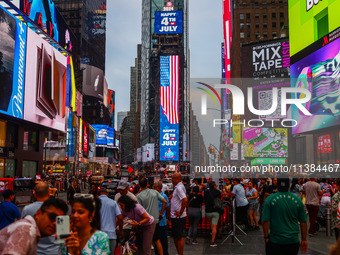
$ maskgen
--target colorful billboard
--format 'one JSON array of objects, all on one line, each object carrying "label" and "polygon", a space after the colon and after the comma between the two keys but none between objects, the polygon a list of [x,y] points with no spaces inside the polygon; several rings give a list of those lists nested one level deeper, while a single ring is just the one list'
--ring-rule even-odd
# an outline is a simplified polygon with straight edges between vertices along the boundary
[{"label": "colorful billboard", "polygon": [[291,56],[292,56],[311,44],[337,28],[340,27],[340,21],[338,11],[340,8],[340,1],[334,0],[289,0],[288,9],[289,7],[289,31],[291,47]]},{"label": "colorful billboard", "polygon": [[75,129],[73,126],[73,113],[71,109],[68,109],[67,124],[67,136],[68,152],[69,154],[65,156],[74,157],[74,153],[75,147],[74,148],[75,140]]},{"label": "colorful billboard", "polygon": [[115,91],[111,90],[108,90],[108,92],[107,103],[110,115],[110,117],[112,120],[112,127],[116,126],[115,125]]},{"label": "colorful billboard", "polygon": [[87,123],[83,122],[83,155],[87,157],[89,154],[89,127]]},{"label": "colorful billboard", "polygon": [[[324,40],[321,39],[310,46],[303,50],[297,55],[301,59],[293,58],[296,62],[292,64],[291,71],[291,75],[292,87],[298,87],[308,89],[311,93],[312,97],[310,101],[304,105],[305,107],[313,116],[306,116],[299,111],[296,107],[292,107],[292,118],[298,122],[297,126],[293,127],[293,134],[302,133],[333,126],[340,124],[340,97],[339,93],[340,89],[339,77],[340,67],[340,38],[327,36],[328,40],[328,44],[320,44]],[[340,28],[331,33],[333,35],[340,35]],[[315,45],[322,47],[315,51]]]},{"label": "colorful billboard", "polygon": [[286,128],[244,128],[243,133],[244,157],[249,158],[254,158],[258,157],[263,158],[288,158],[288,132]]},{"label": "colorful billboard", "polygon": [[224,78],[228,79],[228,77],[229,79],[231,74],[230,61],[230,53],[232,37],[232,27],[231,6],[231,0],[223,0],[223,19],[224,39],[224,59],[225,63],[224,68]]},{"label": "colorful billboard", "polygon": [[179,161],[179,80],[179,56],[175,56],[161,56],[160,59],[160,139],[159,137],[160,145],[160,161]]},{"label": "colorful billboard", "polygon": [[[279,88],[284,87],[290,87],[290,44],[288,38],[283,38],[274,40],[246,45],[241,48],[241,61],[242,85],[245,91],[249,87],[253,87],[253,103],[255,108],[261,110],[268,110],[272,104],[272,88],[275,87]],[[265,116],[253,116],[248,111],[247,116],[248,117],[271,119],[277,119],[282,118],[280,106],[279,105],[273,114]],[[280,101],[281,90],[279,89],[278,95]]]},{"label": "colorful billboard", "polygon": [[92,126],[96,132],[96,146],[98,147],[102,147],[111,148],[115,147],[114,144],[114,129],[106,125],[93,124]]},{"label": "colorful billboard", "polygon": [[70,52],[72,52],[73,45],[77,45],[77,40],[71,29],[68,26],[61,15],[57,10],[53,1],[49,0],[20,0],[20,10],[28,16],[31,20],[64,48]]},{"label": "colorful billboard", "polygon": [[25,87],[26,48],[27,32],[26,25],[17,19],[0,6],[0,36],[1,40],[0,47],[0,84],[1,82],[0,91],[0,113],[22,119],[24,115],[24,100],[23,96]]},{"label": "colorful billboard", "polygon": [[157,34],[182,34],[183,32],[183,12],[181,11],[172,11],[166,12],[168,11],[164,12],[155,12],[155,22],[154,26],[156,35]]},{"label": "colorful billboard", "polygon": [[24,106],[26,110],[24,113],[24,119],[28,121],[42,125],[57,130],[65,132],[65,119],[66,109],[65,105],[66,99],[66,74],[67,58],[37,34],[30,29],[28,29],[27,36],[27,52],[26,57],[29,65],[26,65],[25,97]]}]

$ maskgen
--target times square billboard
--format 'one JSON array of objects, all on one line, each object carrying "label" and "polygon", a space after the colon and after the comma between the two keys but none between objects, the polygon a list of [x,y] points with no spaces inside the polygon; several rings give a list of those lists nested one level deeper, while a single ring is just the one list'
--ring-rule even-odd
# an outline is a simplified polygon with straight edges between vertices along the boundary
[{"label": "times square billboard", "polygon": [[155,14],[155,22],[154,26],[156,35],[157,34],[182,34],[183,32],[183,11],[165,11],[159,12],[161,11],[156,11]]},{"label": "times square billboard", "polygon": [[[340,124],[340,84],[339,80],[340,64],[340,27],[312,44],[292,57],[291,74],[291,84],[293,88],[303,88],[308,90],[311,94],[311,100],[303,105],[311,114],[311,116],[306,116],[299,111],[296,107],[292,107],[292,118],[297,120],[298,124],[293,129],[293,134],[298,134],[335,126]],[[300,93],[297,98],[304,97]]]},{"label": "times square billboard", "polygon": [[24,97],[23,97],[25,89],[25,76],[27,37],[27,28],[25,24],[5,10],[1,5],[0,8],[0,36],[1,40],[0,47],[0,80],[1,84],[0,89],[0,113],[21,119],[24,117]]},{"label": "times square billboard", "polygon": [[160,143],[159,145],[160,155],[160,161],[179,161],[179,81],[180,83],[179,74],[179,61],[180,59],[178,55],[173,55],[171,56],[161,56],[160,59],[160,135],[159,139]]},{"label": "times square billboard", "polygon": [[[253,103],[255,107],[260,110],[268,109],[272,101],[272,88],[278,88],[278,101],[281,102],[281,87],[290,87],[290,46],[288,38],[282,38],[259,43],[255,43],[243,46],[241,49],[241,62],[242,84],[243,90],[246,91],[250,86],[253,90]],[[280,107],[277,107],[275,111],[271,115],[257,117],[268,119],[278,119],[282,118]],[[254,117],[251,113],[247,112],[247,117]]]}]

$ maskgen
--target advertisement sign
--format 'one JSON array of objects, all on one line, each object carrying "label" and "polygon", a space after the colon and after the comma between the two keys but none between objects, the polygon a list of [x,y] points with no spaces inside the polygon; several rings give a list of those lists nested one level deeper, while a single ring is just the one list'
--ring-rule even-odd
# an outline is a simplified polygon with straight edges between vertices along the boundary
[{"label": "advertisement sign", "polygon": [[[310,101],[303,105],[313,115],[309,116],[302,115],[296,107],[292,107],[292,118],[297,120],[298,124],[293,129],[293,134],[297,134],[324,128],[335,126],[340,124],[340,97],[339,93],[340,87],[338,75],[340,70],[340,37],[315,51],[313,51],[315,47],[312,45],[299,53],[300,60],[292,64],[291,71],[291,75],[292,87],[303,88],[308,89],[311,93],[312,97]],[[314,44],[320,45],[318,41]]]},{"label": "advertisement sign", "polygon": [[230,160],[238,160],[238,152],[239,144],[233,143],[231,143],[230,146]]},{"label": "advertisement sign", "polygon": [[286,159],[284,158],[258,158],[251,160],[251,165],[262,165],[260,164],[269,165],[285,165],[286,163]]},{"label": "advertisement sign", "polygon": [[84,96],[80,93],[82,92],[76,91],[76,113],[78,117],[81,117],[82,115],[83,97]]},{"label": "advertisement sign", "polygon": [[288,132],[286,128],[244,128],[243,135],[244,153],[244,157],[278,158],[288,158]]},{"label": "advertisement sign", "polygon": [[83,124],[83,154],[86,156],[88,156],[89,148],[89,128],[88,123],[87,125],[84,121]]},{"label": "advertisement sign", "polygon": [[27,29],[26,25],[17,19],[0,6],[0,36],[1,40],[0,47],[0,80],[1,84],[0,89],[0,113],[22,119],[24,114],[24,102],[25,76],[27,37]]},{"label": "advertisement sign", "polygon": [[181,11],[160,12],[159,12],[155,11],[155,33],[158,34],[182,34],[183,32],[183,12]]},{"label": "advertisement sign", "polygon": [[49,0],[20,0],[20,10],[24,13],[38,26],[43,30],[52,38],[56,41],[64,48],[70,52],[72,52],[72,44],[75,45],[77,44],[75,36],[64,20],[62,16],[57,10],[53,1]]},{"label": "advertisement sign", "polygon": [[73,115],[73,113],[70,108],[68,111],[67,124],[67,143],[69,147],[68,151],[69,153],[68,157],[74,157],[74,129],[72,125]]},{"label": "advertisement sign", "polygon": [[[105,91],[104,81],[105,79],[103,71],[100,69],[91,65],[81,64],[81,69],[83,69],[83,94],[86,95],[96,97],[106,101],[107,99],[107,86]],[[105,99],[104,95],[106,95]]]},{"label": "advertisement sign", "polygon": [[223,0],[223,20],[224,40],[224,53],[223,57],[225,62],[224,67],[224,77],[222,77],[227,79],[230,78],[231,73],[230,62],[230,52],[232,37],[232,27],[231,22],[232,24],[231,9],[231,0]]},{"label": "advertisement sign", "polygon": [[179,157],[179,56],[161,56],[160,59],[160,140],[160,161],[178,161]]},{"label": "advertisement sign", "polygon": [[[272,88],[275,87],[281,88],[282,87],[290,87],[290,44],[288,38],[283,38],[264,42],[251,44],[241,47],[241,60],[242,84],[245,90],[249,87],[253,87],[253,103],[255,108],[261,110],[266,110],[270,108],[272,104]],[[283,118],[279,104],[275,112],[267,116],[257,116],[260,118],[270,119]],[[279,88],[279,97],[281,96],[281,92]]]},{"label": "advertisement sign", "polygon": [[82,148],[83,150],[82,146],[83,132],[83,122],[81,118],[79,118],[79,127],[78,140],[78,144],[79,158],[83,157],[82,156]]},{"label": "advertisement sign", "polygon": [[100,125],[96,124],[94,125],[90,125],[95,129],[96,133],[96,146],[98,147],[102,147],[113,148],[114,146],[114,129],[109,127],[108,125]]},{"label": "advertisement sign", "polygon": [[289,0],[288,9],[289,7],[289,32],[291,44],[291,57],[320,38],[339,27],[340,27],[340,21],[338,11],[340,8],[340,1],[328,0]]},{"label": "advertisement sign", "polygon": [[65,132],[65,119],[66,109],[65,105],[66,93],[66,74],[67,58],[54,48],[37,34],[30,29],[27,29],[27,52],[26,57],[29,65],[26,65],[24,110],[25,108],[24,119],[28,121],[42,125],[57,130]]},{"label": "advertisement sign", "polygon": [[95,14],[89,13],[88,18],[88,26],[89,36],[93,37],[106,35],[105,34],[106,32],[106,14]]}]

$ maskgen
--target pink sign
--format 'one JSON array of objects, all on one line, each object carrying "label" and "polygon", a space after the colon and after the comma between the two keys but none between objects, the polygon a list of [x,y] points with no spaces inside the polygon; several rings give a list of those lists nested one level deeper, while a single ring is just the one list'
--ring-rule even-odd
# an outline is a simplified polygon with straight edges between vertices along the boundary
[{"label": "pink sign", "polygon": [[262,128],[246,128],[248,129],[244,129],[244,133],[243,135],[244,139],[249,141],[258,136],[262,133]]}]

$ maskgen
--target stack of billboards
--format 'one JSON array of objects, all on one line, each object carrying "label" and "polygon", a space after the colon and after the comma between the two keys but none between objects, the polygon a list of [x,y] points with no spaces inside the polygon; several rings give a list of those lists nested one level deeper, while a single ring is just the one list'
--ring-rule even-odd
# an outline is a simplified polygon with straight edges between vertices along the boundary
[{"label": "stack of billboards", "polygon": [[[254,108],[260,110],[266,110],[271,108],[273,97],[272,88],[278,88],[278,102],[281,102],[281,87],[290,87],[290,51],[288,37],[274,40],[246,45],[241,48],[242,89],[246,95],[250,96],[247,92],[248,88],[252,88],[253,104]],[[244,156],[246,159],[261,158],[288,158],[288,132],[287,128],[279,127],[278,122],[270,120],[281,120],[285,118],[281,113],[280,103],[272,114],[263,116],[258,116],[253,114],[248,110],[245,115],[246,123],[250,120],[257,120],[255,119],[267,120],[266,124],[260,128],[254,127],[233,126],[233,135],[239,142],[239,133],[243,134],[242,140],[244,151]],[[285,160],[281,160],[277,162],[285,162]]]}]

